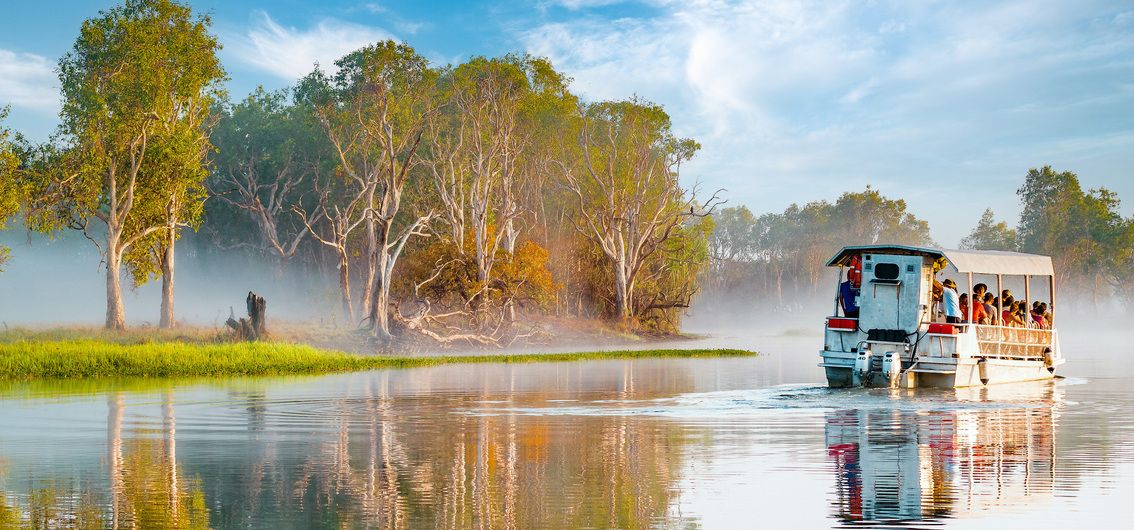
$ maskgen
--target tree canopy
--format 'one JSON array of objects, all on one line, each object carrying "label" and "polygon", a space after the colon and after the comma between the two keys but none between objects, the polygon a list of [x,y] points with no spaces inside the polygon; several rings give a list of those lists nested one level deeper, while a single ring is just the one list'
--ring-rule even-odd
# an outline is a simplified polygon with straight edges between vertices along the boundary
[{"label": "tree canopy", "polygon": [[[21,162],[12,132],[3,125],[9,111],[9,107],[2,107],[0,111],[0,230],[6,228],[7,220],[17,213],[23,198],[23,187],[16,176]],[[10,256],[10,249],[0,245],[0,273]]]},{"label": "tree canopy", "polygon": [[994,212],[990,209],[986,209],[974,230],[960,242],[960,249],[1016,251],[1020,248],[1016,230],[1003,221],[996,222]]}]

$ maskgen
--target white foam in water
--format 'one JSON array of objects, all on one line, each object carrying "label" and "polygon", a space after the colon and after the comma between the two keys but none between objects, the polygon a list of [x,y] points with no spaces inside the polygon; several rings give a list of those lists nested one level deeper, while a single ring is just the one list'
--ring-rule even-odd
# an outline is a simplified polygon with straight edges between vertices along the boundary
[{"label": "white foam in water", "polygon": [[[484,416],[514,415],[537,416],[608,416],[641,415],[689,418],[761,414],[781,410],[835,410],[840,409],[889,410],[909,412],[926,411],[977,410],[1050,407],[1050,394],[1042,397],[1036,392],[1037,386],[1012,386],[950,390],[831,389],[824,386],[787,384],[758,389],[718,391],[683,394],[668,398],[649,400],[597,400],[571,406],[557,406],[553,404],[574,402],[578,400],[547,400],[548,407],[498,407],[471,409],[454,413]],[[1051,389],[1051,385],[1043,385],[1040,389]],[[1077,381],[1065,384],[1081,384]]]}]

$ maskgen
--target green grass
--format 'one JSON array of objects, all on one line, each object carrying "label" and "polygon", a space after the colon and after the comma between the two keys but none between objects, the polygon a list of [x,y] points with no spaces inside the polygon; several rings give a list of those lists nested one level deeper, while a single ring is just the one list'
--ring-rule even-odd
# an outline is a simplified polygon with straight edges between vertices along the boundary
[{"label": "green grass", "polygon": [[407,368],[459,363],[494,363],[557,362],[596,359],[627,359],[669,357],[723,357],[756,355],[750,351],[731,349],[680,349],[630,350],[543,354],[489,354],[409,357],[399,356],[358,355],[314,348],[306,345],[276,342],[236,343],[197,343],[176,341],[136,343],[124,343],[87,339],[0,342],[0,380],[64,379],[70,378],[125,377],[165,378],[310,374],[392,368]]}]

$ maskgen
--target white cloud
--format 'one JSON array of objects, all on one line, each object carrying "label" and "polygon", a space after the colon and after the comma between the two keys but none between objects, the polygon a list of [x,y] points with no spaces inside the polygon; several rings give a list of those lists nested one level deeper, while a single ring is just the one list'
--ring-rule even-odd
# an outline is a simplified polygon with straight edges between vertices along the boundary
[{"label": "white cloud", "polygon": [[245,36],[239,37],[233,48],[237,58],[259,69],[288,81],[304,76],[311,71],[316,63],[329,70],[333,69],[333,63],[343,55],[369,44],[395,37],[384,29],[351,23],[331,18],[325,19],[308,29],[281,26],[265,12],[256,12],[254,23]]},{"label": "white cloud", "polygon": [[30,53],[21,53],[0,49],[0,106],[10,104],[15,107],[23,107],[43,111],[56,111],[59,106],[59,93],[57,87],[57,78],[54,71],[54,63],[42,56]]},{"label": "white cloud", "polygon": [[597,7],[601,7],[626,3],[628,3],[624,0],[552,0],[546,3],[549,5],[558,5],[570,10],[577,10]]},{"label": "white cloud", "polygon": [[[1039,9],[1025,0],[996,3],[824,2],[808,0],[741,1],[709,0],[670,3],[643,17],[606,20],[587,15],[528,29],[518,37],[530,52],[547,56],[575,80],[574,89],[590,100],[625,97],[637,93],[667,106],[679,134],[696,137],[705,148],[684,173],[710,185],[728,187],[734,200],[760,210],[781,209],[789,202],[835,197],[836,193],[871,183],[920,207],[944,243],[959,238],[970,223],[956,223],[957,214],[978,218],[985,205],[980,200],[949,206],[938,199],[965,186],[990,185],[987,194],[998,198],[997,213],[1012,215],[1014,182],[1032,165],[1047,163],[1047,155],[1088,167],[1095,156],[1084,150],[1050,151],[1051,145],[1090,145],[1090,138],[1128,140],[1118,117],[1134,111],[1134,95],[1123,89],[1134,60],[1134,33],[1125,30],[1132,17],[1105,2],[1088,1]],[[1125,195],[1134,195],[1132,178]]]}]

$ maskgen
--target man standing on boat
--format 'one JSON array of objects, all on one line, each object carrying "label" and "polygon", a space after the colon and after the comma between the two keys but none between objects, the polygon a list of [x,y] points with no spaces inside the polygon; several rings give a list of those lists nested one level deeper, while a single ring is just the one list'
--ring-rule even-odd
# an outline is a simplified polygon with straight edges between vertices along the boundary
[{"label": "man standing on boat", "polygon": [[961,324],[959,298],[955,282],[951,279],[946,279],[943,283],[944,288],[943,293],[943,310],[946,319],[946,323],[953,324]]}]

